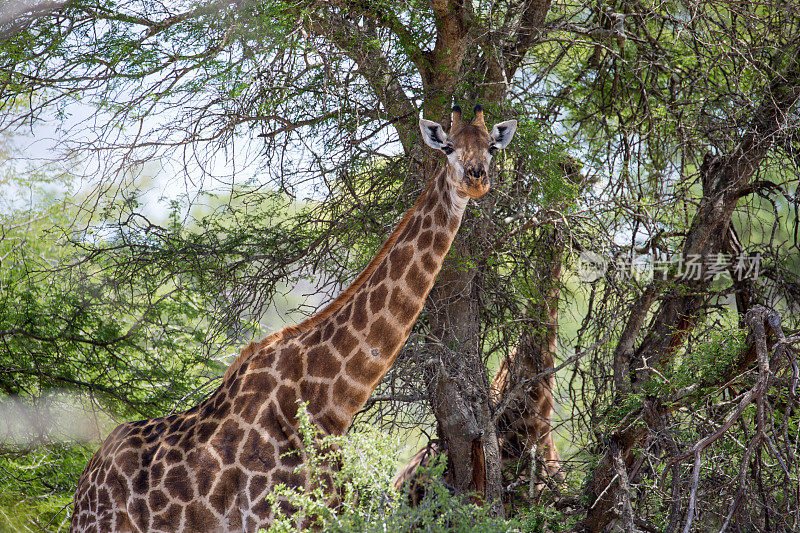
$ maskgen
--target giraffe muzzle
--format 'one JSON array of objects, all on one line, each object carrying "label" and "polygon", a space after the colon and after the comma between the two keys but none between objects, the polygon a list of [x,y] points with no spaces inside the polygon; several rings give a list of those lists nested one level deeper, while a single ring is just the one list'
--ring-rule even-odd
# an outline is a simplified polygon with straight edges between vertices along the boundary
[{"label": "giraffe muzzle", "polygon": [[481,168],[471,167],[465,169],[462,181],[462,185],[465,193],[472,198],[476,199],[481,197],[488,192],[490,185],[489,179],[487,173]]}]

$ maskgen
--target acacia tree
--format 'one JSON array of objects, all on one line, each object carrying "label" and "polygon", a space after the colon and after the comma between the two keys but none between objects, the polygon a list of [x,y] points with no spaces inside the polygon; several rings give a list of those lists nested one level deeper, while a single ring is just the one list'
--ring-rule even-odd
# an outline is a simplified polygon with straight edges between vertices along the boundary
[{"label": "acacia tree", "polygon": [[[6,117],[7,128],[35,118],[49,106],[63,106],[71,94],[91,99],[111,120],[76,148],[103,152],[124,144],[117,167],[152,159],[160,147],[190,147],[194,158],[199,141],[227,142],[242,125],[256,128],[267,141],[270,161],[305,158],[312,166],[312,187],[335,175],[335,183],[325,183],[326,192],[345,192],[291,227],[286,244],[270,243],[276,252],[260,269],[247,254],[226,269],[242,267],[256,283],[247,285],[246,294],[268,295],[276,280],[323,258],[335,262],[349,239],[341,234],[353,228],[383,230],[387,196],[375,192],[402,179],[401,202],[420,188],[441,162],[419,151],[416,122],[419,108],[426,116],[446,123],[452,101],[482,102],[496,118],[528,49],[533,45],[550,3],[475,5],[468,2],[430,2],[398,7],[392,4],[216,2],[166,9],[144,1],[119,7],[91,2],[73,3],[25,10],[4,28],[3,98],[29,97],[30,113]],[[415,350],[434,353],[439,365],[426,371],[429,393],[441,435],[450,445],[454,486],[460,491],[485,485],[487,498],[496,502],[501,492],[497,443],[492,426],[486,373],[480,349],[481,315],[478,306],[479,279],[486,274],[486,251],[478,248],[497,232],[492,211],[524,207],[530,195],[526,193],[467,214],[465,238],[458,241],[429,301],[424,341]],[[388,158],[385,168],[363,168],[367,156],[375,158],[386,139],[400,144],[405,159]],[[303,173],[280,165],[272,177],[288,192],[304,183]],[[167,112],[171,123],[126,138],[115,126],[146,124]],[[216,259],[243,253],[243,243],[233,238],[215,249]],[[519,157],[511,182],[527,174],[531,152]],[[311,243],[297,235],[315,223],[319,226]],[[353,202],[358,205],[360,218],[340,216]],[[144,229],[127,214],[119,226]],[[486,483],[472,465],[485,462]],[[310,132],[319,136],[303,149]],[[336,251],[331,248],[330,235],[337,235]],[[139,248],[136,255],[147,258],[149,252]],[[157,232],[144,221],[145,230]]]},{"label": "acacia tree", "polygon": [[[762,526],[797,497],[762,488],[796,482],[794,393],[767,405],[769,386],[797,383],[792,349],[780,349],[764,367],[767,331],[779,338],[772,312],[744,317],[753,304],[797,309],[797,207],[789,188],[797,183],[798,12],[793,4],[706,2],[664,4],[631,0],[585,3],[537,1],[206,2],[165,5],[144,0],[123,5],[75,0],[66,3],[24,4],[0,28],[0,96],[5,106],[27,103],[26,111],[1,116],[0,128],[13,129],[70,109],[76,97],[96,108],[95,124],[68,145],[104,169],[98,191],[122,201],[77,223],[113,228],[117,242],[76,240],[89,256],[116,258],[120,277],[147,265],[218,295],[210,324],[236,342],[253,317],[260,315],[281,283],[303,277],[322,277],[329,292],[352,277],[440,162],[416,141],[418,112],[447,126],[451,103],[481,102],[491,119],[520,118],[514,150],[500,159],[492,195],[467,211],[462,229],[407,348],[366,416],[379,416],[386,399],[419,410],[420,397],[428,398],[440,438],[448,443],[451,482],[459,493],[480,488],[490,502],[499,502],[503,488],[485,361],[508,352],[522,340],[535,354],[550,348],[556,327],[553,302],[580,323],[574,336],[560,331],[561,367],[572,370],[564,388],[570,399],[569,434],[578,460],[587,459],[582,497],[571,501],[588,529],[600,530],[616,519],[626,528],[690,525],[701,506],[712,525],[719,514]],[[194,233],[152,223],[124,192],[125,170],[173,153],[185,156],[180,172],[189,181],[204,178],[221,152],[232,169],[225,185],[229,188],[230,206],[199,220]],[[761,491],[755,500],[729,493],[720,512],[712,479],[681,471],[685,452],[727,445],[731,419],[749,443],[732,473],[710,459],[705,468]],[[760,281],[688,279],[675,266],[688,256],[707,258],[743,252],[762,255],[764,268]],[[612,259],[608,274],[589,285],[585,303],[574,285],[574,298],[554,298],[571,256],[589,250]],[[241,133],[265,141],[257,150],[262,174],[245,183],[238,168]],[[639,257],[671,266],[652,281],[626,277],[617,260]],[[730,329],[729,312],[737,314],[737,343],[717,362],[697,358],[712,351],[706,340]],[[758,359],[757,415],[723,409],[752,378]],[[781,458],[781,475],[764,467],[764,453]],[[700,386],[685,390],[684,372],[701,372]],[[660,469],[669,469],[670,489],[655,481]],[[706,416],[695,418],[684,413],[700,405]],[[310,200],[300,208],[287,206],[297,197]],[[762,335],[758,317],[773,317]],[[738,327],[752,331],[749,346]],[[523,378],[515,392],[537,381]],[[750,468],[750,486],[740,474]],[[790,315],[783,327],[797,326]]]}]

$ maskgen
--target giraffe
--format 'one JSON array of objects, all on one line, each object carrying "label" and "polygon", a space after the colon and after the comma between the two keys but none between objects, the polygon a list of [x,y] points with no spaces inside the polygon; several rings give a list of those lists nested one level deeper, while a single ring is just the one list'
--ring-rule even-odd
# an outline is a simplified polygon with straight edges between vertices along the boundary
[{"label": "giraffe", "polygon": [[[540,277],[540,290],[542,294],[542,327],[529,329],[522,337],[508,358],[503,360],[497,372],[491,389],[495,406],[505,405],[497,423],[497,432],[499,436],[507,486],[514,484],[523,476],[524,459],[531,459],[533,454],[542,458],[537,472],[531,471],[531,492],[540,492],[547,475],[562,486],[565,480],[558,451],[553,440],[552,427],[554,372],[558,330],[561,265],[559,245],[557,237],[551,244],[551,257],[545,266],[546,274]],[[531,384],[527,380],[544,371],[552,371]]]},{"label": "giraffe", "polygon": [[533,453],[541,456],[540,468],[534,474],[534,490],[540,492],[546,475],[560,483],[564,481],[559,453],[554,443],[551,424],[553,408],[553,392],[554,378],[552,373],[531,385],[524,384],[525,377],[535,376],[543,370],[554,368],[553,352],[547,350],[537,353],[538,357],[518,356],[521,346],[518,346],[507,359],[503,360],[493,381],[491,390],[496,406],[503,400],[509,401],[497,422],[497,427],[501,445],[501,456],[509,485],[519,479],[525,472],[519,470],[525,462],[520,460]]},{"label": "giraffe", "polygon": [[482,197],[489,189],[489,166],[494,152],[509,145],[518,124],[515,120],[504,121],[487,130],[481,106],[475,106],[473,122],[463,122],[459,106],[453,108],[449,136],[439,123],[420,118],[419,126],[426,145],[445,154],[447,162],[412,208],[408,210],[372,260],[347,289],[316,315],[247,346],[225,372],[220,387],[200,404],[183,413],[119,425],[90,460],[78,483],[70,530],[74,531],[253,531],[272,523],[272,509],[264,498],[278,482],[293,487],[309,486],[308,473],[296,468],[302,464],[300,441],[297,416],[298,402],[306,402],[310,418],[324,434],[343,434],[392,364],[409,335],[454,238],[469,200]]},{"label": "giraffe", "polygon": [[[540,361],[529,361],[527,357],[517,357],[518,347],[512,351],[509,357],[501,362],[490,387],[491,396],[495,407],[507,398],[508,403],[497,423],[505,485],[509,485],[523,477],[527,472],[520,470],[520,466],[525,464],[526,455],[534,452],[541,455],[540,468],[535,473],[534,488],[537,492],[541,490],[545,474],[561,484],[564,480],[559,453],[553,441],[551,423],[553,404],[553,374],[546,376],[529,387],[521,383],[525,376],[534,376],[544,369],[553,368],[553,351],[544,350]],[[394,489],[407,491],[409,503],[415,507],[425,497],[428,480],[423,469],[429,466],[446,449],[440,441],[432,440],[415,454],[398,472],[393,481]]]}]

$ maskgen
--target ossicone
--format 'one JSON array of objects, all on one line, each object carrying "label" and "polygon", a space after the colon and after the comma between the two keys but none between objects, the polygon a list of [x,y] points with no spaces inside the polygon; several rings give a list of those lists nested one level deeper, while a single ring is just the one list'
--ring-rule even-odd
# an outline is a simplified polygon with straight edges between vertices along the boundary
[{"label": "ossicone", "polygon": [[462,128],[465,125],[462,118],[462,114],[461,107],[455,104],[452,108],[451,118],[450,135],[452,135]]},{"label": "ossicone", "polygon": [[474,108],[474,117],[472,123],[472,125],[482,128],[484,130],[486,130],[486,126],[484,120],[484,112],[482,106],[478,103]]}]

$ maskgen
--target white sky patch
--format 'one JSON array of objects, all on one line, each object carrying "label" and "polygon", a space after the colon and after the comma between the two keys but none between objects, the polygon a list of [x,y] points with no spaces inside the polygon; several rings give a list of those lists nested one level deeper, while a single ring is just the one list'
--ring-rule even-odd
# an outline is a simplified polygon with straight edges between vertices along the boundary
[{"label": "white sky patch", "polygon": [[68,0],[4,0],[0,7],[0,25],[11,24],[20,15],[27,12],[41,12],[55,10],[65,5]]}]

